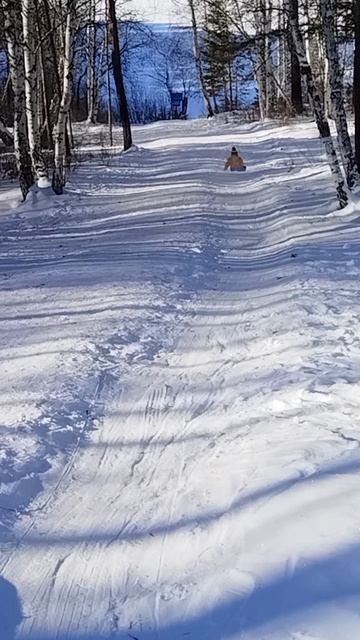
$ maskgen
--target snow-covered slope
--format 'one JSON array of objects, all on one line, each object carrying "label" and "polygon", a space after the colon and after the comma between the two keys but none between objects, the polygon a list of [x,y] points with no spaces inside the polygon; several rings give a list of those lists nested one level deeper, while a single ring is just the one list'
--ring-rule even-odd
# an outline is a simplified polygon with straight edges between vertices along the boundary
[{"label": "snow-covered slope", "polygon": [[[254,124],[241,127],[205,121],[153,125],[135,130],[136,149],[124,155],[80,164],[63,199],[36,194],[32,201],[7,214],[1,206],[1,333],[0,404],[1,640],[95,640],[117,638],[176,640],[353,640],[360,636],[360,512],[360,425],[359,230],[356,204],[339,213],[319,142],[312,124],[281,127]],[[249,166],[246,174],[224,173],[222,164],[232,144],[237,143]],[[103,134],[95,127],[91,132],[92,143]]]}]

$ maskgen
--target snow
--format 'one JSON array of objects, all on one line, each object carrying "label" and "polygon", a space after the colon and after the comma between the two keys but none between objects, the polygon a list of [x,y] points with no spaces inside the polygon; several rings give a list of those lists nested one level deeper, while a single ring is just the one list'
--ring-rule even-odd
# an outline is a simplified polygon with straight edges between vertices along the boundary
[{"label": "snow", "polygon": [[[6,211],[7,198],[14,204],[19,195],[9,187],[0,192],[1,365],[0,370],[0,507],[2,640],[101,640],[115,638],[146,640],[353,640],[360,635],[360,489],[359,416],[360,381],[359,274],[359,207],[355,197],[345,211],[337,211],[334,190],[314,126],[309,122],[280,126],[271,123],[242,125],[211,121],[156,123],[134,129],[135,148],[123,155],[95,154],[76,168],[64,197],[52,196],[40,188],[26,203]],[[245,175],[223,172],[223,164],[233,143],[249,165]],[[101,126],[89,129],[90,147],[105,139]]]}]

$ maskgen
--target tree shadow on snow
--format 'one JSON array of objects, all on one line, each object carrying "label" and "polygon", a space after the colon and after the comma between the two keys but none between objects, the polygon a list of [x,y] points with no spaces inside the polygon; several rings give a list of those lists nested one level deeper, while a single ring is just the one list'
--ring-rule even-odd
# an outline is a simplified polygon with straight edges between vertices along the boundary
[{"label": "tree shadow on snow", "polygon": [[4,578],[0,575],[0,636],[1,640],[14,640],[16,635],[16,630],[22,619],[22,613],[20,600],[16,588]]},{"label": "tree shadow on snow", "polygon": [[[87,532],[80,530],[76,533],[47,536],[37,536],[32,533],[23,538],[21,543],[22,547],[41,547],[71,545],[87,542],[87,546],[102,544],[109,546],[113,543],[128,542],[132,543],[156,537],[169,536],[180,531],[191,531],[197,528],[209,527],[224,517],[239,515],[248,507],[254,507],[257,503],[286,493],[294,488],[312,486],[314,482],[330,479],[338,480],[342,477],[360,473],[360,460],[356,458],[327,465],[308,475],[296,475],[247,493],[233,502],[230,509],[216,509],[203,513],[199,512],[189,518],[185,515],[180,519],[173,522],[162,522],[143,528],[135,526],[127,528],[123,526],[122,518],[118,527],[102,530],[93,530],[90,537]],[[290,500],[287,513],[289,517],[296,508]],[[314,493],[313,502],[319,497]],[[113,482],[111,476],[109,481]]]},{"label": "tree shadow on snow", "polygon": [[[317,624],[323,630],[330,626],[338,630],[338,638],[344,637],[341,630],[345,630],[344,617],[347,621],[346,628],[353,618],[358,629],[358,611],[360,591],[360,545],[354,545],[320,558],[299,560],[295,568],[291,571],[274,574],[259,585],[249,594],[239,595],[223,594],[223,599],[213,606],[192,616],[182,616],[180,612],[178,621],[168,622],[160,616],[159,629],[148,628],[140,623],[141,611],[139,611],[139,623],[134,623],[130,629],[121,629],[121,607],[119,603],[118,630],[81,633],[77,631],[70,631],[63,633],[56,633],[56,620],[54,628],[57,640],[109,640],[113,637],[136,640],[183,640],[184,638],[196,640],[214,640],[241,637],[247,632],[259,633],[250,637],[263,638],[267,632],[282,632],[284,637],[292,637],[291,633],[302,634],[306,629],[306,637],[313,637],[310,633],[316,633]],[[41,632],[37,635],[36,640],[53,640],[55,635]],[[111,625],[104,620],[102,629],[108,629]]]}]

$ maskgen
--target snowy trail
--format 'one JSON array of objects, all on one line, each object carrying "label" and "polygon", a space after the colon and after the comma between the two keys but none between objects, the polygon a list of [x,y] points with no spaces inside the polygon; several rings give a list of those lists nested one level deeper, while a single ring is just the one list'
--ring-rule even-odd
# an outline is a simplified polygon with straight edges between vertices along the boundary
[{"label": "snowy trail", "polygon": [[[0,220],[4,231],[0,264],[5,305],[0,320],[7,334],[1,352],[28,424],[15,414],[16,438],[27,436],[34,449],[8,484],[8,501],[22,516],[4,523],[0,600],[6,604],[4,640],[95,640],[117,638],[144,640],[192,638],[199,640],[353,640],[360,634],[359,597],[360,400],[359,243],[356,211],[332,216],[332,187],[311,125],[281,128],[252,125],[237,129],[235,139],[249,164],[248,174],[240,177],[221,172],[221,162],[234,138],[233,127],[200,122],[147,126],[137,131],[139,148],[104,167],[92,162],[80,167],[64,204],[49,209],[40,201],[17,217]],[[36,412],[45,392],[49,397],[40,417]],[[23,391],[33,381],[30,397]]]}]

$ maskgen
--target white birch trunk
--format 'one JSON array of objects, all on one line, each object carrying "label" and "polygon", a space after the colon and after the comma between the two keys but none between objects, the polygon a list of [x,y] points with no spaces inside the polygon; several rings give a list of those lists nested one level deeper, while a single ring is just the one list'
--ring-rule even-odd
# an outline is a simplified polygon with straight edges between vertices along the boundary
[{"label": "white birch trunk", "polygon": [[91,0],[89,14],[89,23],[87,31],[87,97],[88,111],[87,124],[95,124],[96,120],[96,96],[95,98],[96,90],[96,71],[95,67],[96,63],[96,39],[95,8],[95,4],[94,0]]},{"label": "white birch trunk", "polygon": [[74,14],[75,4],[75,0],[67,0],[66,13],[66,22],[64,42],[63,75],[63,83],[61,99],[54,137],[55,150],[53,180],[52,183],[55,193],[62,194],[65,183],[65,164],[66,148],[65,141],[67,120],[69,113],[71,103],[72,91],[72,67]]},{"label": "white birch trunk", "polygon": [[355,29],[355,42],[353,74],[353,92],[354,110],[355,132],[355,154],[358,170],[360,173],[360,5],[357,0],[353,0],[353,13]]},{"label": "white birch trunk", "polygon": [[326,113],[328,113],[328,97],[329,89],[327,69],[327,59],[326,57],[323,39],[323,33],[317,32],[315,37],[317,41],[318,68],[318,76],[322,90],[322,94],[324,107]]},{"label": "white birch trunk", "polygon": [[342,79],[337,45],[335,38],[334,5],[333,0],[321,0],[321,12],[323,25],[328,66],[328,73],[330,88],[330,99],[332,110],[332,114],[335,120],[339,144],[342,154],[347,183],[348,187],[351,189],[359,183],[359,177],[353,152],[351,141],[348,130],[346,114],[344,105]]},{"label": "white birch trunk", "polygon": [[[289,49],[287,49],[286,52],[284,60],[284,69],[285,79],[284,83],[285,87],[285,94],[290,102],[291,105],[291,53]],[[292,104],[290,112],[292,113],[293,111]]]},{"label": "white birch trunk", "polygon": [[266,21],[264,0],[258,0],[256,7],[257,11],[256,30],[256,52],[257,56],[256,63],[256,80],[258,87],[258,94],[260,117],[262,121],[267,117],[267,94],[266,71],[266,63],[265,65],[266,53],[265,22]]},{"label": "white birch trunk", "polygon": [[278,65],[279,69],[278,74],[278,81],[279,85],[277,94],[279,99],[284,98],[286,104],[290,104],[290,109],[289,116],[292,110],[291,107],[291,85],[290,81],[291,73],[291,63],[289,47],[289,42],[286,16],[285,12],[279,10],[278,25],[278,29],[280,34],[279,39],[279,58]]},{"label": "white birch trunk", "polygon": [[109,138],[110,146],[113,147],[113,124],[112,105],[111,82],[110,66],[109,53],[109,18],[108,1],[106,0],[105,7],[105,18],[106,26],[105,37],[106,59],[106,66],[107,88],[108,114],[108,122]]},{"label": "white birch trunk", "polygon": [[94,120],[96,123],[98,115],[101,96],[101,92],[103,83],[103,71],[105,51],[105,38],[104,40],[101,49],[99,64],[97,70],[97,78],[95,84],[95,88],[94,111]]},{"label": "white birch trunk", "polygon": [[276,97],[276,91],[275,86],[273,65],[272,56],[272,40],[271,36],[272,24],[272,4],[271,0],[265,0],[265,43],[265,63],[266,85],[266,113],[267,117],[273,116],[275,107]]},{"label": "white birch trunk", "polygon": [[38,51],[38,56],[36,68],[37,70],[37,85],[36,118],[37,135],[38,135],[40,146],[41,151],[41,129],[44,123],[43,112],[44,114],[44,104],[42,87],[41,76],[41,68],[39,52]]},{"label": "white birch trunk", "polygon": [[292,9],[292,0],[290,0],[289,7],[289,20],[296,53],[298,57],[301,73],[305,76],[307,84],[307,88],[310,104],[312,108],[321,139],[324,145],[329,165],[335,184],[340,208],[343,208],[348,202],[348,197],[344,187],[344,181],[330,131],[329,124],[326,118],[320,93],[315,83],[311,67],[307,59],[304,43],[296,17]]},{"label": "white birch trunk", "polygon": [[35,19],[33,0],[22,0],[22,16],[25,84],[26,115],[28,138],[33,171],[38,186],[43,187],[49,186],[47,172],[45,162],[41,152],[37,105],[37,95],[39,91],[38,82],[37,63],[34,51]]},{"label": "white birch trunk", "polygon": [[21,7],[18,0],[5,0],[3,4],[5,23],[5,35],[7,43],[11,79],[14,96],[14,147],[20,187],[24,201],[34,182],[27,135],[26,116],[25,93],[24,63],[22,43]]},{"label": "white birch trunk", "polygon": [[312,64],[311,58],[310,39],[309,34],[310,24],[309,7],[308,0],[305,0],[303,4],[303,13],[304,21],[303,25],[304,39],[304,43],[306,54],[307,59],[310,65]]}]

